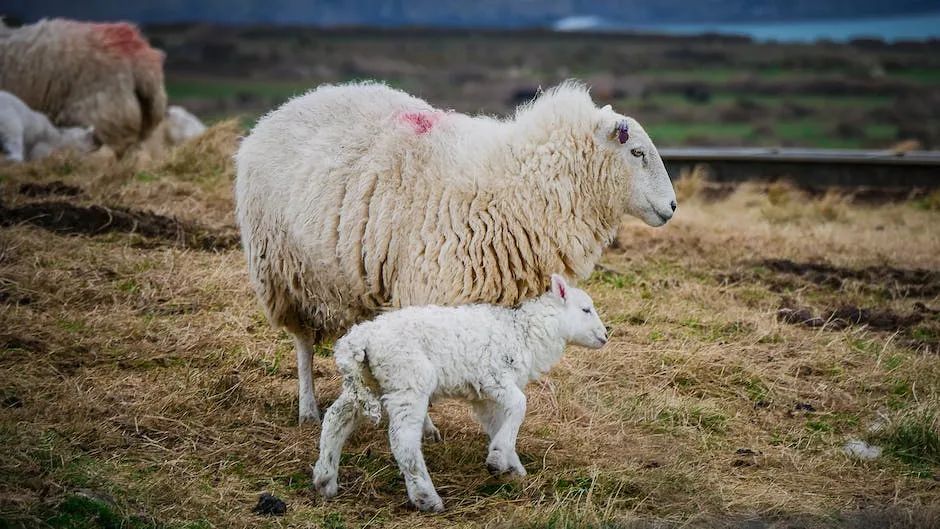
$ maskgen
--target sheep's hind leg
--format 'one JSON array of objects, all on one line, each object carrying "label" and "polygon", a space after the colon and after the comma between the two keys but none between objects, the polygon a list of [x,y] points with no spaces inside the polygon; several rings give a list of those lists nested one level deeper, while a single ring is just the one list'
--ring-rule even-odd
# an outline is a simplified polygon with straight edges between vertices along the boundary
[{"label": "sheep's hind leg", "polygon": [[319,457],[313,469],[313,484],[318,493],[325,498],[330,498],[336,496],[338,489],[337,481],[338,467],[343,445],[357,425],[360,414],[359,404],[355,400],[352,395],[344,390],[338,399],[330,406],[325,415],[321,432]]},{"label": "sheep's hind leg", "polygon": [[486,464],[489,471],[495,475],[507,474],[511,476],[521,477],[527,475],[516,451],[516,444],[518,431],[524,419],[526,408],[526,396],[515,384],[508,384],[492,391],[489,396],[495,401],[494,409],[490,409],[489,425],[496,428],[496,433],[492,433]]},{"label": "sheep's hind leg", "polygon": [[312,357],[316,342],[309,334],[295,333],[294,338],[297,360],[299,397],[299,424],[309,423],[316,424],[320,422],[320,417],[315,396],[312,372]]},{"label": "sheep's hind leg", "polygon": [[421,444],[424,422],[427,415],[428,398],[409,391],[386,394],[384,402],[389,419],[389,438],[392,451],[405,481],[409,499],[421,511],[439,512],[443,510],[443,502],[437,493],[429,476],[421,449]]}]

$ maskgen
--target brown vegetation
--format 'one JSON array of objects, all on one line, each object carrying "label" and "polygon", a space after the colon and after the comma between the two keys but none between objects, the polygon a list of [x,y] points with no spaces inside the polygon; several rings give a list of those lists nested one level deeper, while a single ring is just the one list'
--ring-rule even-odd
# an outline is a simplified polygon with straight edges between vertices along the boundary
[{"label": "brown vegetation", "polygon": [[[250,290],[240,249],[229,245],[195,245],[134,229],[68,235],[23,219],[0,230],[0,444],[0,526],[103,527],[602,527],[764,527],[778,520],[781,527],[937,527],[940,480],[940,367],[935,346],[940,330],[938,210],[909,201],[869,206],[838,197],[813,198],[789,187],[738,186],[719,197],[708,197],[689,184],[673,224],[655,230],[629,220],[587,287],[614,332],[609,346],[596,352],[573,348],[545,380],[529,388],[529,411],[518,446],[529,475],[524,481],[504,483],[491,478],[484,467],[485,440],[464,406],[443,401],[430,411],[446,440],[425,449],[429,466],[448,511],[436,517],[410,511],[382,428],[364,428],[351,439],[341,467],[339,498],[325,504],[310,491],[309,464],[315,460],[318,428],[297,428],[294,358],[289,340],[266,324]],[[144,164],[56,157],[40,164],[0,165],[0,198],[6,211],[32,207],[119,211],[168,219],[215,235],[232,233],[231,157],[238,131],[230,122],[163,159]],[[844,325],[815,328],[778,321],[777,312],[786,301],[817,314],[847,306],[918,317],[917,321],[882,328],[856,317]],[[319,394],[326,405],[337,395],[339,381],[330,357],[315,358]],[[883,457],[864,463],[843,455],[842,446],[852,436],[883,446]],[[267,490],[288,504],[283,517],[264,517],[251,511],[277,510],[277,504],[258,497]]]}]

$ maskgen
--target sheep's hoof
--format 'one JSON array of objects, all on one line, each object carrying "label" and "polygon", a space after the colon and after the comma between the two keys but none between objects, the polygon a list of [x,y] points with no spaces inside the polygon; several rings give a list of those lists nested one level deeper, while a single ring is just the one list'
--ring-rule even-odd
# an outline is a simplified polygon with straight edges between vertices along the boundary
[{"label": "sheep's hoof", "polygon": [[415,493],[411,500],[414,506],[421,511],[426,512],[442,512],[444,509],[443,503],[440,497],[433,491],[423,491]]},{"label": "sheep's hoof", "polygon": [[301,409],[299,413],[299,425],[319,425],[321,421],[319,413],[315,406],[311,409],[306,409],[308,410]]}]

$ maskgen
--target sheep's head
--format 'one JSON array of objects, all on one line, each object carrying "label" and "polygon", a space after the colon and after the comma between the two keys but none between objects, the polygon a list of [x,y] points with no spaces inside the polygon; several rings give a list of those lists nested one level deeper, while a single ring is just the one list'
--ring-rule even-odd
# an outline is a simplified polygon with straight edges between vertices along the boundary
[{"label": "sheep's head", "polygon": [[639,218],[651,226],[661,226],[671,218],[677,206],[675,193],[668,174],[656,148],[645,131],[634,119],[616,114],[609,105],[599,110],[599,119],[596,134],[600,150],[611,162],[605,165],[610,170],[622,174],[623,178],[616,179],[623,187],[618,195],[625,200],[623,205],[627,213]]}]

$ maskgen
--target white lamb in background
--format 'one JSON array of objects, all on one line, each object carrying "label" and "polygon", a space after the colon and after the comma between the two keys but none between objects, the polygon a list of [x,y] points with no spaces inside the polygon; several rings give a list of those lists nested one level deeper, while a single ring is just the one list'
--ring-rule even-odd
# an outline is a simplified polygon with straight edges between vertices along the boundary
[{"label": "white lamb in background", "polygon": [[44,157],[59,149],[73,148],[81,152],[91,152],[96,148],[93,127],[70,127],[56,128],[45,115],[32,110],[16,96],[6,91],[0,91],[0,145],[9,160],[17,162],[36,160]]},{"label": "white lamb in background", "polygon": [[[389,418],[390,446],[404,478],[410,501],[422,511],[442,511],[443,505],[428,474],[421,450],[422,435],[439,439],[439,435],[427,413],[429,402],[441,396],[469,400],[490,441],[486,465],[492,474],[526,475],[515,449],[517,434],[526,412],[526,395],[522,392],[527,383],[540,377],[560,360],[567,342],[591,348],[601,348],[607,341],[606,330],[586,292],[568,285],[560,275],[552,274],[550,291],[513,309],[490,305],[469,305],[457,307],[420,306],[383,314],[374,320],[356,325],[335,344],[335,360],[343,376],[343,392],[325,414],[320,441],[320,453],[313,472],[314,486],[326,498],[337,495],[337,469],[343,445],[363,415],[378,424],[383,404]],[[379,389],[381,402],[369,386]]]},{"label": "white lamb in background", "polygon": [[640,124],[608,107],[597,108],[583,85],[568,82],[551,89],[504,120],[438,110],[422,100],[380,84],[364,83],[335,86],[325,85],[292,100],[261,119],[236,154],[236,210],[251,282],[271,323],[292,333],[297,353],[300,423],[319,421],[311,370],[311,353],[320,340],[340,335],[353,325],[387,309],[434,304],[452,306],[475,302],[512,307],[545,291],[550,274],[558,271],[575,278],[587,278],[627,213],[657,227],[666,223],[676,210],[675,193],[655,146]]}]

